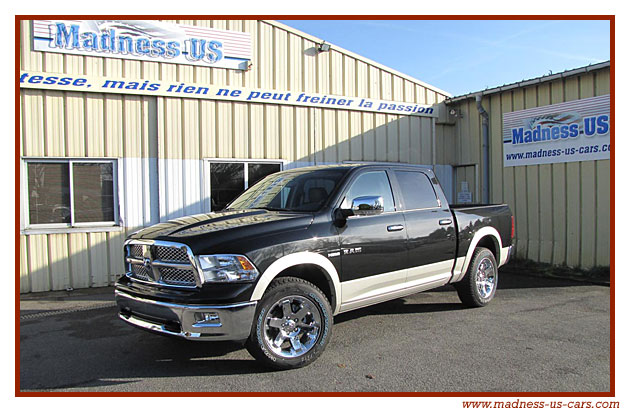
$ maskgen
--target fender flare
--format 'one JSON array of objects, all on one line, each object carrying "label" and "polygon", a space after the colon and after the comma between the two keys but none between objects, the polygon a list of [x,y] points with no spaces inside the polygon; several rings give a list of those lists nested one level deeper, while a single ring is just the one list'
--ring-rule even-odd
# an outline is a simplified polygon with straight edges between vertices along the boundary
[{"label": "fender flare", "polygon": [[302,264],[312,264],[321,268],[331,281],[333,286],[332,292],[335,297],[335,306],[333,309],[333,314],[338,313],[341,303],[341,288],[340,279],[336,269],[330,260],[319,254],[311,252],[299,252],[284,256],[271,264],[259,278],[250,300],[255,301],[260,300],[269,285],[277,275],[288,268]]},{"label": "fender flare", "polygon": [[[454,272],[455,275],[451,283],[461,280],[467,271],[473,255],[474,251],[481,239],[487,236],[493,236],[498,246],[497,255],[497,263],[500,264],[503,260],[502,256],[503,250],[501,238],[499,232],[494,227],[486,226],[478,230],[473,237],[465,257],[462,263],[462,258],[458,258]],[[461,263],[461,268],[456,267]]]}]

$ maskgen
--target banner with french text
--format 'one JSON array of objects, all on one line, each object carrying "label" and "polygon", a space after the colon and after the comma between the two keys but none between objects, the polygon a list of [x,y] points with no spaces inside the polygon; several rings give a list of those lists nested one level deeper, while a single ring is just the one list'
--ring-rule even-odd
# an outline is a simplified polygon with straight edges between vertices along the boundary
[{"label": "banner with french text", "polygon": [[305,92],[294,92],[273,90],[251,89],[229,86],[221,86],[193,83],[122,78],[98,77],[90,76],[21,71],[19,80],[21,88],[61,90],[79,92],[86,92],[107,93],[204,99],[276,104],[363,111],[390,114],[409,115],[415,115],[427,117],[437,117],[437,112],[432,105],[353,97]]},{"label": "banner with french text", "polygon": [[504,167],[609,159],[611,147],[610,142],[610,95],[593,97],[512,112],[503,113],[503,147]]}]

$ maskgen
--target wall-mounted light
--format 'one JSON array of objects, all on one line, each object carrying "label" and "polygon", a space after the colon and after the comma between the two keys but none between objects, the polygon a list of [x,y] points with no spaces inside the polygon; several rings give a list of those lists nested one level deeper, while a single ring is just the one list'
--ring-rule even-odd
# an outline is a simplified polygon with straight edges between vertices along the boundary
[{"label": "wall-mounted light", "polygon": [[462,112],[454,108],[451,108],[449,111],[449,115],[454,117],[457,118],[461,118],[462,116]]},{"label": "wall-mounted light", "polygon": [[324,41],[322,43],[318,45],[318,52],[326,52],[330,51],[330,44],[329,44]]}]

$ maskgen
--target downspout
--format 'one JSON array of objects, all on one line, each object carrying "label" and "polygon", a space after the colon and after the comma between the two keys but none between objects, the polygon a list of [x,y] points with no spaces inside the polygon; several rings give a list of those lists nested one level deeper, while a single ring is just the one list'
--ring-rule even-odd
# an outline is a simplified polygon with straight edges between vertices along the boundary
[{"label": "downspout", "polygon": [[432,119],[432,163],[433,169],[435,172],[436,160],[437,162],[436,147],[436,119],[434,116]]},{"label": "downspout", "polygon": [[482,118],[482,203],[489,204],[489,187],[490,183],[489,174],[489,116],[488,114],[482,105],[482,95],[477,93],[476,98],[477,109]]}]

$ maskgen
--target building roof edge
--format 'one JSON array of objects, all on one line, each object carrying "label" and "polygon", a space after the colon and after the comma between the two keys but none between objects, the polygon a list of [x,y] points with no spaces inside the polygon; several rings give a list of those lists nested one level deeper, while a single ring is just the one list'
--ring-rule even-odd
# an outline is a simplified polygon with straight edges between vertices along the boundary
[{"label": "building roof edge", "polygon": [[521,87],[524,87],[547,82],[580,74],[599,70],[610,67],[610,61],[603,62],[584,66],[579,68],[566,70],[562,72],[538,77],[487,89],[481,91],[473,92],[462,95],[451,97],[446,99],[444,103],[448,104],[455,103],[467,99],[474,98],[479,95],[487,95],[506,91]]}]

